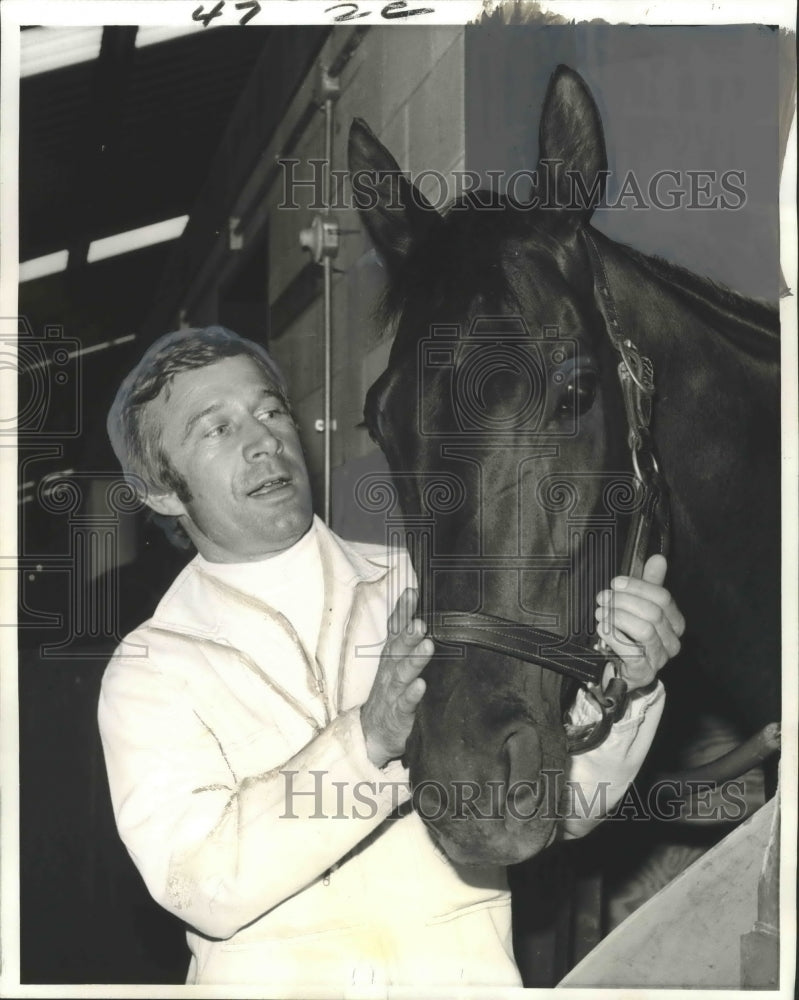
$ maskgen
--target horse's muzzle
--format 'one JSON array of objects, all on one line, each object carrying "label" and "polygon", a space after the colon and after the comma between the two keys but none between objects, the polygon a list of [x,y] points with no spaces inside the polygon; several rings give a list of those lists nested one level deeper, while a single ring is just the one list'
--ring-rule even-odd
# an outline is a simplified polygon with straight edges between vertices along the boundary
[{"label": "horse's muzzle", "polygon": [[421,781],[414,785],[414,805],[442,848],[455,863],[471,866],[508,865],[528,859],[547,847],[556,838],[563,781],[562,769],[543,767],[544,757],[537,728],[528,720],[518,720],[505,734],[493,773],[489,774],[482,767],[480,780],[465,778],[469,771],[461,760],[460,773],[465,777]]}]

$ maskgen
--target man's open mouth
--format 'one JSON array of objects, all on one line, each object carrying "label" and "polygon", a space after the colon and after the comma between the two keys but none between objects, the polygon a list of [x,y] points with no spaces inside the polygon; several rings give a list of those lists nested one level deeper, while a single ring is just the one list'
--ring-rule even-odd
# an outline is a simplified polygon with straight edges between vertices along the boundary
[{"label": "man's open mouth", "polygon": [[264,481],[249,491],[247,495],[251,497],[264,496],[276,491],[290,484],[291,480],[287,477],[277,477]]}]

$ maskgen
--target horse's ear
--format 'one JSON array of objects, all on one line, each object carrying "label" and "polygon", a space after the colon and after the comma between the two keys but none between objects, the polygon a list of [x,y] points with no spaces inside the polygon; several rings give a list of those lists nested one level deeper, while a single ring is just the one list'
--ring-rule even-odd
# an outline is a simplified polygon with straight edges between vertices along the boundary
[{"label": "horse's ear", "polygon": [[362,119],[355,118],[350,128],[348,150],[350,178],[355,205],[359,210],[374,244],[389,269],[395,269],[403,260],[414,243],[422,241],[441,221],[441,217],[420,191],[402,172],[397,162]]},{"label": "horse's ear", "polygon": [[578,73],[566,66],[559,65],[550,79],[541,115],[539,132],[538,194],[542,205],[556,207],[562,217],[579,226],[587,222],[604,193],[608,171],[606,148],[600,114],[586,83]]}]

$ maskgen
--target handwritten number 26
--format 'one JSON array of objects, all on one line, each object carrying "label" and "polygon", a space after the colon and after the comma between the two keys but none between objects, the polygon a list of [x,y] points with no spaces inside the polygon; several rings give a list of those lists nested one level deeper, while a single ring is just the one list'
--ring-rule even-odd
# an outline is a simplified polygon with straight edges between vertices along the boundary
[{"label": "handwritten number 26", "polygon": [[[409,9],[406,0],[394,0],[381,8],[380,15],[385,19],[398,19],[433,12],[433,8],[423,8]],[[370,11],[360,12],[358,3],[351,2],[347,3],[340,3],[326,9],[325,13],[348,8],[335,16],[333,21],[342,22],[369,16]]]},{"label": "handwritten number 26", "polygon": [[406,0],[394,0],[394,2],[388,3],[381,11],[381,16],[386,19],[395,19],[409,17],[427,13],[434,13],[434,8],[418,8],[409,10]]},{"label": "handwritten number 26", "polygon": [[326,9],[326,13],[343,8],[350,8],[342,13],[338,14],[334,17],[334,22],[343,22],[368,16],[368,12],[359,12],[358,3],[340,3]]}]

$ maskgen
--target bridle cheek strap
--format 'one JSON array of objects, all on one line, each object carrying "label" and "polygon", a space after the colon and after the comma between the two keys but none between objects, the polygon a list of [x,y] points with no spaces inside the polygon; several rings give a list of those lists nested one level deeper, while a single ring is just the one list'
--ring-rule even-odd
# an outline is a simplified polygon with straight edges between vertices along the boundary
[{"label": "bridle cheek strap", "polygon": [[[628,428],[628,445],[640,501],[631,521],[618,574],[640,578],[649,552],[652,532],[657,527],[659,552],[665,556],[668,552],[670,528],[668,490],[659,470],[650,430],[655,392],[654,367],[650,359],[641,354],[633,341],[624,336],[602,256],[590,232],[585,227],[582,232],[594,279],[595,301],[610,341],[619,358],[617,370]],[[603,691],[597,683],[587,691],[601,711],[601,721],[594,725],[575,727],[565,723],[571,754],[582,753],[599,745],[607,736],[613,723],[625,714],[629,698],[626,683],[620,675],[621,659],[600,639],[595,646],[597,652],[604,653],[614,668],[615,674]]]}]

